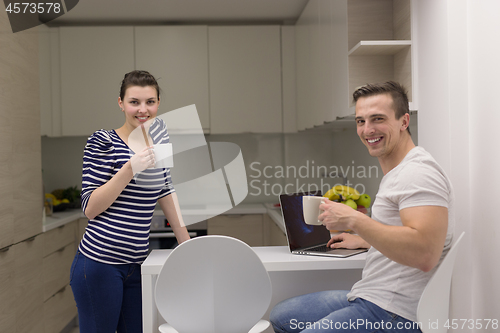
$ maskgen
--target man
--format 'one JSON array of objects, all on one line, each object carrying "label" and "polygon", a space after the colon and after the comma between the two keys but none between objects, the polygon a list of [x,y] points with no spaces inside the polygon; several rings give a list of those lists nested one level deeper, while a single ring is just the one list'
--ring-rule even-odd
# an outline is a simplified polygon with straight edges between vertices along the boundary
[{"label": "man", "polygon": [[272,310],[271,319],[275,332],[420,332],[416,316],[418,301],[428,281],[451,246],[454,224],[452,187],[443,170],[423,148],[414,146],[408,127],[410,120],[408,98],[405,90],[399,83],[387,82],[380,84],[372,84],[361,87],[354,92],[357,132],[371,156],[377,157],[384,175],[373,205],[371,218],[345,205],[327,200],[320,208],[325,212],[318,217],[329,230],[353,230],[356,235],[344,234],[332,237],[329,243],[331,247],[357,248],[362,247],[369,248],[361,280],[354,285],[351,291],[327,291],[300,296],[283,301]]}]

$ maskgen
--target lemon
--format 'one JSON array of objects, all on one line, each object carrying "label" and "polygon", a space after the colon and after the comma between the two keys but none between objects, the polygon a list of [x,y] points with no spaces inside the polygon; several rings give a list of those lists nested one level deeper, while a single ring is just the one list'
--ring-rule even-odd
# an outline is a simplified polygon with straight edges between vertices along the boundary
[{"label": "lemon", "polygon": [[58,199],[52,194],[50,193],[45,193],[45,198],[47,199],[51,199],[53,202]]}]

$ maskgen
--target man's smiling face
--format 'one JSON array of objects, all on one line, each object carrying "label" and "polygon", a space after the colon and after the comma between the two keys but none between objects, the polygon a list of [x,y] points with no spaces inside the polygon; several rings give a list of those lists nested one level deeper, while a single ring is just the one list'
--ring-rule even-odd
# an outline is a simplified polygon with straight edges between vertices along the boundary
[{"label": "man's smiling face", "polygon": [[408,126],[409,116],[406,115],[396,120],[391,94],[380,94],[360,98],[356,101],[356,115],[357,133],[363,143],[368,149],[371,156],[378,157],[379,159],[393,156],[402,142],[401,137]]}]

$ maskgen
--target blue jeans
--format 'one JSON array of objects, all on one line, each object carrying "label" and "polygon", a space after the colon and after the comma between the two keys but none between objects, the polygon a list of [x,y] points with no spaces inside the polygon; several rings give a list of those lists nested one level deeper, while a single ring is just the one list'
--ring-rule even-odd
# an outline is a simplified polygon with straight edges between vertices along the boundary
[{"label": "blue jeans", "polygon": [[142,306],[140,265],[136,264],[110,265],[98,262],[86,257],[78,251],[71,266],[70,283],[78,309],[80,333],[133,333],[142,333]]},{"label": "blue jeans", "polygon": [[415,323],[389,312],[368,301],[359,298],[352,301],[347,300],[347,291],[324,291],[290,298],[276,305],[270,313],[270,320],[276,333],[285,333],[300,332],[304,333],[327,332],[340,332],[344,333],[353,332],[359,333],[388,332],[422,333]]}]

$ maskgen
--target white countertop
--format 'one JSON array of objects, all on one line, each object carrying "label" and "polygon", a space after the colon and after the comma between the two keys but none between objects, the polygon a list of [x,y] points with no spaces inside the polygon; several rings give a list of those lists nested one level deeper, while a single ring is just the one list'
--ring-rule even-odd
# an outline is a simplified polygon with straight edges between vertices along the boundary
[{"label": "white countertop", "polygon": [[[366,258],[366,252],[345,258],[323,257],[317,256],[297,255],[291,254],[287,246],[265,246],[263,247],[254,247],[252,248],[258,255],[262,261],[267,271],[302,271],[340,269],[363,269]],[[141,266],[141,272],[143,275],[147,274],[154,275],[159,273],[168,256],[173,250],[169,249],[165,250],[153,250]]]},{"label": "white countertop", "polygon": [[[51,230],[81,218],[85,218],[85,216],[80,208],[53,213],[51,216],[45,218],[43,225],[43,232]],[[264,214],[269,213],[270,210],[263,204],[241,204],[223,213],[222,215],[229,215],[236,214],[234,215],[247,214]],[[212,212],[216,212],[220,211],[217,207],[195,206],[191,208],[183,208],[182,211],[183,215],[199,216],[202,215],[213,216]],[[284,226],[280,226],[278,223],[283,224],[280,217],[273,217],[273,219],[284,232]],[[160,215],[164,215],[160,208],[154,211],[154,216]]]}]

